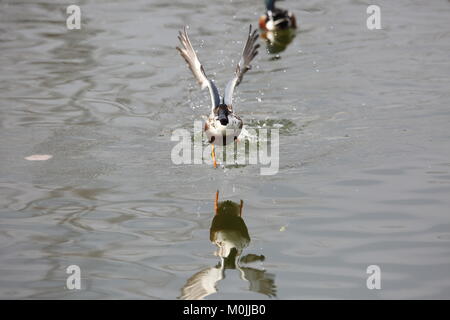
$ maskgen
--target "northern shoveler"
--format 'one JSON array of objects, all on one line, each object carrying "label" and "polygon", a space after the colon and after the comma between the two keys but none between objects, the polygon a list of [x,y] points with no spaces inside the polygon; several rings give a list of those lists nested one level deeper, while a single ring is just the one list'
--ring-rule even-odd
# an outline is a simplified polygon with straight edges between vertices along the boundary
[{"label": "northern shoveler", "polygon": [[268,31],[283,30],[291,28],[296,28],[296,19],[293,13],[287,10],[276,8],[275,5],[276,0],[265,0],[266,9],[266,13],[259,18],[259,27],[264,30]]},{"label": "northern shoveler", "polygon": [[250,24],[248,36],[241,58],[236,68],[234,77],[228,83],[225,89],[223,98],[220,96],[217,88],[213,81],[208,79],[205,73],[204,69],[195,52],[190,41],[185,27],[183,31],[180,32],[178,37],[182,46],[176,48],[187,63],[194,76],[203,89],[208,87],[211,98],[211,112],[205,123],[204,130],[212,147],[212,155],[214,167],[217,168],[214,145],[225,145],[231,141],[236,141],[243,127],[243,122],[241,118],[234,113],[232,102],[233,93],[236,86],[238,86],[242,80],[245,73],[252,68],[250,63],[258,52],[259,44],[256,44],[258,35],[256,30],[252,32],[252,27]]}]

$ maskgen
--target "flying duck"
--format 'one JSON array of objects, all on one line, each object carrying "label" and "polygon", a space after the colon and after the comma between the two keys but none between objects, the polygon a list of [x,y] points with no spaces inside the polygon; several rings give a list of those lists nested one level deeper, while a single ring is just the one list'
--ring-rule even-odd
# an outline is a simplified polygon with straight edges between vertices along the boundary
[{"label": "flying duck", "polygon": [[211,156],[212,156],[214,168],[217,167],[214,145],[225,145],[232,141],[236,141],[243,127],[243,121],[234,111],[232,100],[234,90],[241,82],[245,73],[252,68],[250,64],[258,52],[259,44],[255,44],[259,35],[255,29],[252,33],[252,27],[250,24],[247,40],[240,60],[236,67],[234,76],[228,83],[225,89],[223,97],[220,94],[214,82],[207,77],[203,67],[198,58],[194,50],[190,41],[185,27],[183,31],[180,31],[178,36],[181,46],[176,48],[187,63],[194,76],[202,89],[208,88],[211,98],[211,111],[203,127],[209,142],[212,146]]}]

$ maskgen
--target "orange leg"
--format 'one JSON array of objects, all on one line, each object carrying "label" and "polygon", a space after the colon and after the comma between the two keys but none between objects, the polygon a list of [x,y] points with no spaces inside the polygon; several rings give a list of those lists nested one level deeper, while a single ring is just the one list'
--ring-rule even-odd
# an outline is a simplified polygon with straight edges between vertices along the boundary
[{"label": "orange leg", "polygon": [[218,204],[219,192],[217,189],[216,194],[214,205],[215,215],[217,215],[218,211]]},{"label": "orange leg", "polygon": [[213,164],[214,168],[217,168],[217,166],[215,152],[214,144],[211,145],[212,149],[211,154],[213,160]]},{"label": "orange leg", "polygon": [[239,215],[241,218],[242,214],[243,204],[243,200],[240,200],[240,211]]}]

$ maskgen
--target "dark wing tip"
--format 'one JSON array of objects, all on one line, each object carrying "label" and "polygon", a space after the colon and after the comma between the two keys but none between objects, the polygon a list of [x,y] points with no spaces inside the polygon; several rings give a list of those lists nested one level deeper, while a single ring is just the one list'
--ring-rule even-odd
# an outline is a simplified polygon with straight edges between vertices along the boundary
[{"label": "dark wing tip", "polygon": [[258,34],[257,30],[254,30],[253,34],[250,35],[250,39],[251,38],[253,42],[257,42],[256,41],[259,36],[259,32]]}]

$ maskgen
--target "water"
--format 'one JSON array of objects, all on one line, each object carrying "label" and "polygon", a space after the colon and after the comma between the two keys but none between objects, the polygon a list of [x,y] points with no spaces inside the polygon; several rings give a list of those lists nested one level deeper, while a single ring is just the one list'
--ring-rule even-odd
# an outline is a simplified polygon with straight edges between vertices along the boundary
[{"label": "water", "polygon": [[[249,23],[255,24],[264,9],[261,0],[206,1],[78,1],[82,11],[82,30],[67,31],[65,9],[72,1],[0,1],[0,140],[0,298],[107,299],[177,299],[186,283],[194,275],[221,262],[209,240],[216,189],[221,199],[244,203],[242,216],[252,239],[242,254],[265,258],[247,263],[257,277],[266,277],[269,291],[251,287],[235,268],[226,270],[226,278],[217,283],[217,292],[205,297],[214,299],[393,298],[450,298],[450,121],[449,98],[450,6],[448,1],[380,1],[383,30],[369,31],[366,27],[366,1],[287,1],[280,3],[297,14],[300,28],[286,50],[273,56],[262,49],[238,90],[234,106],[246,124],[280,126],[280,167],[277,175],[261,176],[257,165],[213,169],[210,165],[174,165],[170,159],[172,131],[179,128],[192,130],[193,122],[209,111],[209,96],[200,91],[176,49],[178,32],[185,23],[207,73],[223,88],[231,76],[242,48]],[[373,263],[381,268],[381,290],[366,289],[366,268]],[[81,269],[81,290],[66,289],[66,267],[77,264]],[[53,155],[47,161],[28,161],[24,158],[36,154]]]}]

